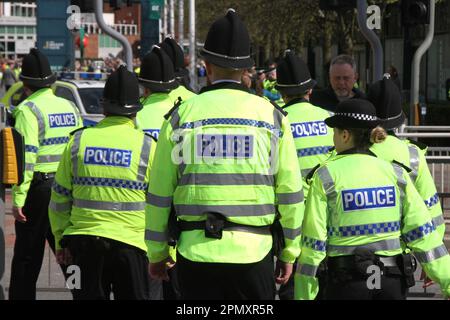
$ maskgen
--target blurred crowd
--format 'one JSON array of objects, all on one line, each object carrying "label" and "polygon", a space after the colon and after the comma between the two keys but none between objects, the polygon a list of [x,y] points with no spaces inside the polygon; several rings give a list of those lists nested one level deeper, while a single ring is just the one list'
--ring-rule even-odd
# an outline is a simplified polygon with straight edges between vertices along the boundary
[{"label": "blurred crowd", "polygon": [[21,65],[22,63],[21,59],[14,60],[10,59],[0,58],[0,91],[7,91],[12,85],[18,81],[21,70]]},{"label": "blurred crowd", "polygon": [[[118,67],[125,62],[121,59],[111,55],[105,58],[97,60],[87,59],[82,60],[78,59],[75,62],[75,70],[73,71],[80,72],[90,72],[111,73],[119,68]],[[133,58],[133,69],[138,71],[141,63],[139,58]]]}]

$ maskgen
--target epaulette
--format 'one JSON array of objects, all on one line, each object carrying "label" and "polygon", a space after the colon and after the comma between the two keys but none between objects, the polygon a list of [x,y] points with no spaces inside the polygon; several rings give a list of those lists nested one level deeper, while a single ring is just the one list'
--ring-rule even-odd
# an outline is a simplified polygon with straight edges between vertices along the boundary
[{"label": "epaulette", "polygon": [[289,114],[286,111],[282,109],[279,105],[272,101],[270,101],[271,104],[286,117]]},{"label": "epaulette", "polygon": [[330,153],[334,151],[336,149],[334,145],[333,147],[331,147],[328,151],[328,153]]},{"label": "epaulette", "polygon": [[157,138],[156,138],[152,135],[150,133],[144,132],[145,135],[151,137],[156,143],[158,141]]},{"label": "epaulette", "polygon": [[180,97],[178,97],[178,98],[174,105],[168,112],[164,117],[167,121],[168,120],[174,111],[180,106],[182,102],[182,98]]},{"label": "epaulette", "polygon": [[77,132],[83,130],[87,128],[90,128],[86,126],[79,128],[71,132],[70,131],[70,136],[72,136]]},{"label": "epaulette", "polygon": [[391,162],[401,167],[406,170],[408,174],[413,171],[412,169],[402,163],[395,160],[394,160]]},{"label": "epaulette", "polygon": [[307,175],[305,179],[307,182],[308,184],[310,179],[311,180],[315,172],[320,168],[321,164],[317,164],[314,168],[313,167]]},{"label": "epaulette", "polygon": [[410,143],[416,146],[420,149],[423,150],[427,149],[428,146],[425,144],[421,142],[413,140],[408,140]]}]

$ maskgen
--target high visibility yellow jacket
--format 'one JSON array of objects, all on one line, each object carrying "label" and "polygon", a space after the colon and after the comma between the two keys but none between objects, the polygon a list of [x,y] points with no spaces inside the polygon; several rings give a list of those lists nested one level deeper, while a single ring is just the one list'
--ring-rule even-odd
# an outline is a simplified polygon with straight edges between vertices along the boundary
[{"label": "high visibility yellow jacket", "polygon": [[152,94],[142,99],[143,109],[137,113],[136,120],[137,129],[138,128],[158,139],[160,130],[163,123],[164,117],[174,105],[174,103],[168,93],[152,93]]},{"label": "high visibility yellow jacket", "polygon": [[[159,138],[150,180],[148,203],[146,210],[146,238],[150,262],[160,262],[169,256],[167,238],[169,213],[173,204],[179,221],[205,221],[207,212],[219,212],[229,221],[250,226],[270,226],[274,221],[277,207],[281,215],[280,221],[284,231],[286,245],[279,258],[286,262],[294,262],[299,253],[300,230],[304,207],[300,172],[289,122],[281,110],[275,108],[270,102],[251,94],[242,86],[230,83],[220,83],[206,88],[197,96],[182,103],[164,123]],[[272,235],[261,234],[246,230],[234,231],[224,229],[222,239],[205,238],[205,230],[183,231],[176,247],[182,256],[193,261],[228,263],[252,263],[262,260],[272,248]]]},{"label": "high visibility yellow jacket", "polygon": [[309,186],[306,180],[308,173],[319,164],[322,164],[329,156],[329,151],[333,146],[333,129],[328,127],[323,120],[331,115],[329,111],[314,106],[304,99],[295,99],[284,106],[283,108],[288,114],[288,118],[291,124],[291,129],[294,139],[300,168],[302,177],[305,196],[307,197]]},{"label": "high visibility yellow jacket", "polygon": [[278,81],[274,80],[265,79],[263,82],[263,90],[264,98],[265,98],[276,103],[276,104],[280,106],[284,106],[284,101],[280,93],[275,87]]},{"label": "high visibility yellow jacket", "polygon": [[424,144],[421,148],[407,140],[401,140],[392,135],[388,135],[386,139],[383,143],[374,144],[370,150],[379,157],[388,161],[396,161],[403,164],[411,169],[410,176],[417,190],[427,207],[430,215],[442,239],[445,234],[445,222],[442,214],[442,210],[434,181],[425,158],[427,148]]},{"label": "high visibility yellow jacket", "polygon": [[25,165],[24,180],[22,184],[13,186],[12,192],[13,198],[13,205],[17,207],[23,207],[33,176],[33,172],[42,172],[47,173],[56,171],[62,153],[69,139],[69,133],[82,126],[82,121],[77,108],[74,104],[65,99],[55,96],[50,88],[45,88],[37,91],[32,94],[19,105],[14,112],[15,120],[15,128],[23,135],[25,144]]},{"label": "high visibility yellow jacket", "polygon": [[392,256],[403,253],[401,237],[415,255],[430,278],[439,283],[444,294],[450,296],[450,257],[445,246],[430,217],[425,213],[427,209],[407,173],[402,167],[367,154],[360,154],[350,150],[332,158],[315,172],[308,199],[303,226],[302,251],[295,276],[295,299],[314,299],[318,291],[318,282],[315,276],[319,265],[326,256],[352,255],[359,248],[365,248],[379,255]]},{"label": "high visibility yellow jacket", "polygon": [[144,240],[145,218],[144,214],[146,194],[155,144],[153,138],[136,129],[133,120],[126,117],[116,116],[109,116],[102,120],[94,127],[75,132],[64,152],[56,175],[49,208],[49,214],[52,231],[55,237],[56,248],[60,248],[60,241],[64,235],[88,235],[99,236],[123,242],[146,251]]},{"label": "high visibility yellow jacket", "polygon": [[189,90],[185,87],[183,85],[179,85],[177,88],[169,92],[168,94],[174,103],[176,103],[180,97],[183,101],[185,101],[192,97],[196,96],[196,94]]}]

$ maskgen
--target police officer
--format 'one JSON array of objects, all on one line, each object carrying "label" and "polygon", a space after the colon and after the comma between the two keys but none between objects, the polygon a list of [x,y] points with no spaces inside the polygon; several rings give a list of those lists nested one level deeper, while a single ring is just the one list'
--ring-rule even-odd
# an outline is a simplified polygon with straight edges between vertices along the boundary
[{"label": "police officer", "polygon": [[411,169],[410,176],[418,192],[421,196],[428,209],[434,224],[443,239],[445,232],[445,224],[439,199],[434,181],[425,158],[427,147],[425,144],[411,140],[401,140],[396,137],[394,130],[401,126],[405,120],[405,116],[402,110],[400,91],[393,81],[389,79],[383,79],[370,86],[367,97],[375,106],[377,110],[377,116],[382,119],[381,125],[388,133],[386,140],[382,143],[373,145],[370,150],[381,158],[390,161],[396,161]]},{"label": "police officer", "polygon": [[23,70],[20,78],[23,82],[25,91],[28,97],[14,110],[15,122],[15,128],[23,135],[25,144],[25,165],[24,180],[22,184],[13,186],[12,190],[13,206],[12,210],[15,220],[16,239],[12,264],[9,294],[9,299],[36,299],[36,282],[40,273],[46,240],[54,251],[54,240],[50,230],[47,211],[50,198],[51,187],[61,155],[69,139],[69,133],[83,125],[76,107],[69,101],[55,96],[50,86],[55,82],[56,76],[51,71],[49,63],[46,57],[36,49],[31,49],[29,54],[23,58]]},{"label": "police officer", "polygon": [[172,62],[176,78],[180,85],[180,86],[170,92],[169,94],[175,102],[176,102],[180,96],[182,100],[186,100],[195,95],[192,88],[190,86],[189,71],[185,68],[184,53],[182,48],[174,39],[170,37],[166,37],[163,42],[159,44],[161,48],[169,57]]},{"label": "police officer", "polygon": [[317,282],[315,275],[319,263],[328,255],[328,275],[325,295],[326,299],[354,299],[367,300],[390,299],[405,299],[405,288],[410,278],[414,276],[414,267],[410,255],[403,254],[400,238],[412,249],[426,273],[440,284],[444,295],[450,295],[450,258],[440,236],[430,218],[423,214],[427,209],[417,192],[406,170],[400,166],[375,157],[369,150],[370,145],[384,140],[387,134],[381,127],[377,127],[380,122],[376,116],[376,109],[368,100],[352,99],[339,103],[335,116],[325,119],[327,125],[334,128],[334,139],[337,155],[329,160],[315,172],[309,194],[303,227],[302,250],[296,275],[295,291],[297,299],[313,299],[317,291]]},{"label": "police officer", "polygon": [[[178,90],[181,86],[176,79],[172,61],[162,48],[158,46],[154,46],[149,54],[144,57],[141,71],[139,79],[140,84],[145,88],[142,100],[143,108],[137,115],[136,121],[138,128],[142,129],[147,133],[158,139],[160,130],[163,123],[164,117],[174,106],[174,99],[173,92],[178,91],[175,95],[179,95],[179,99],[176,103],[181,103],[183,97],[187,99],[194,94],[183,87],[185,89]],[[162,284],[163,300],[175,300],[179,296],[176,281],[175,267],[169,271],[170,281],[164,281]],[[174,250],[172,248],[171,253],[172,258],[176,259]],[[152,286],[159,283],[156,281],[151,281]]]},{"label": "police officer", "polygon": [[[436,187],[425,157],[427,148],[426,144],[412,140],[400,140],[396,135],[394,130],[401,126],[405,121],[405,116],[402,109],[401,100],[401,95],[395,82],[389,79],[383,79],[370,86],[367,97],[375,106],[377,110],[377,116],[382,119],[382,126],[387,130],[388,134],[386,140],[382,143],[373,145],[371,149],[377,156],[386,160],[390,161],[394,160],[410,168],[410,177],[427,207],[433,222],[443,239],[445,232],[445,223]],[[422,271],[421,279],[425,280],[425,285],[428,286],[432,284],[431,280],[425,277],[425,275]]]},{"label": "police officer", "polygon": [[[307,66],[304,61],[293,52],[288,50],[277,68],[277,74],[278,78],[276,88],[281,94],[285,103],[283,108],[288,114],[288,118],[291,123],[291,130],[294,138],[303,184],[306,200],[309,188],[306,178],[311,170],[325,161],[329,156],[328,152],[333,146],[333,130],[325,124],[324,119],[329,116],[329,112],[310,104],[309,99],[316,82],[312,79]],[[294,296],[294,277],[292,276],[288,284],[280,287],[279,294],[281,300],[292,300]]]},{"label": "police officer", "polygon": [[152,137],[135,128],[133,119],[142,106],[139,101],[138,80],[134,73],[128,72],[124,66],[120,66],[118,70],[111,74],[105,86],[103,106],[106,117],[94,127],[76,131],[63,154],[56,176],[49,209],[49,214],[57,251],[57,257],[60,262],[71,263],[79,267],[81,277],[80,286],[73,291],[74,299],[109,299],[112,290],[115,299],[147,299],[149,295],[146,250],[144,239],[145,220],[144,213],[146,193],[155,143]]},{"label": "police officer", "polygon": [[154,46],[149,54],[144,57],[141,67],[141,71],[139,77],[139,82],[144,88],[144,95],[141,101],[143,108],[137,115],[136,121],[138,127],[157,139],[164,119],[164,115],[175,105],[173,99],[169,96],[170,92],[179,87],[177,80],[176,80],[171,60],[163,50],[158,46]]},{"label": "police officer", "polygon": [[[176,212],[180,234],[177,246],[177,272],[182,299],[274,299],[275,291],[272,248],[273,241],[277,244],[278,264],[275,278],[278,283],[285,283],[291,274],[292,264],[299,253],[300,228],[303,214],[303,196],[300,173],[293,139],[285,112],[260,97],[250,94],[240,81],[243,70],[254,65],[250,55],[250,39],[245,26],[234,10],[230,9],[226,15],[215,22],[210,29],[202,53],[211,85],[203,88],[199,95],[188,100],[172,110],[161,130],[149,187],[146,237],[150,262],[150,275],[159,278],[167,278],[166,262],[170,262],[167,241],[168,221],[172,203]],[[270,229],[277,230],[272,237]],[[278,209],[281,216],[276,215]]]},{"label": "police officer", "polygon": [[274,62],[270,62],[267,70],[266,71],[266,77],[263,81],[262,83],[263,91],[263,96],[267,99],[278,104],[279,106],[283,106],[284,105],[284,101],[280,92],[276,89],[277,81],[277,64]]},{"label": "police officer", "polygon": [[316,84],[316,81],[312,79],[307,66],[303,60],[291,51],[287,51],[284,58],[277,67],[278,82],[275,88],[280,92],[285,103],[283,108],[288,114],[288,118],[291,123],[291,130],[293,134],[302,175],[303,187],[306,198],[309,187],[306,181],[306,177],[311,170],[317,165],[323,163],[328,157],[328,152],[333,146],[333,130],[325,125],[324,119],[329,117],[330,113],[318,107],[316,107],[309,102],[312,91]]}]

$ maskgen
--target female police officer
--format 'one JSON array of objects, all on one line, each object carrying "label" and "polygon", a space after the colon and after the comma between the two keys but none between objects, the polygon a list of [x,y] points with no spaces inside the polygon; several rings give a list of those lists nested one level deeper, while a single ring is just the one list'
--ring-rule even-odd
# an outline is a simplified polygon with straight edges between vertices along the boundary
[{"label": "female police officer", "polygon": [[379,123],[374,106],[368,101],[353,99],[339,103],[335,115],[324,120],[329,127],[335,128],[334,139],[337,155],[316,171],[313,178],[303,224],[303,237],[302,250],[295,278],[295,298],[300,299],[313,299],[318,291],[318,285],[315,275],[320,262],[327,256],[328,274],[325,297],[329,299],[405,299],[406,279],[412,275],[414,270],[409,256],[402,253],[400,238],[411,248],[429,276],[440,284],[444,295],[450,295],[450,257],[432,221],[423,214],[427,209],[416,190],[406,171],[399,165],[376,158],[368,149],[374,143],[379,143],[385,139],[386,133],[382,128],[376,127]]}]

